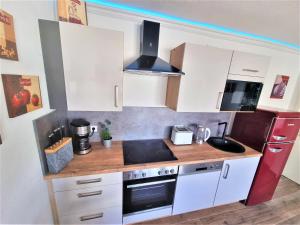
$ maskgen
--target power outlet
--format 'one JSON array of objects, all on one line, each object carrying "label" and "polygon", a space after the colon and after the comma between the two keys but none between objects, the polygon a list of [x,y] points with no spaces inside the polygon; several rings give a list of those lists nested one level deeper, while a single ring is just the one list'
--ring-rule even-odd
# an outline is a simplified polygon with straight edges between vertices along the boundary
[{"label": "power outlet", "polygon": [[91,126],[91,130],[92,132],[94,127],[94,132],[98,132],[98,126],[94,125],[95,126]]}]

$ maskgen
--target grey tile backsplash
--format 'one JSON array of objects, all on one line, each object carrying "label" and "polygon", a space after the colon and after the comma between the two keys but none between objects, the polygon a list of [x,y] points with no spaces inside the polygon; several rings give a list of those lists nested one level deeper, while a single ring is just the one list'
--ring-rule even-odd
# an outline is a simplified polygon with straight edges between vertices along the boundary
[{"label": "grey tile backsplash", "polygon": [[[218,126],[217,123],[223,121],[229,122],[231,114],[230,112],[208,113],[190,113],[176,112],[168,108],[144,107],[123,107],[123,111],[119,112],[92,112],[70,111],[68,112],[67,116],[70,121],[75,118],[83,118],[90,122],[92,125],[96,125],[100,122],[102,122],[106,119],[108,119],[112,122],[111,131],[114,140],[123,140],[146,139],[165,138],[170,137],[171,129],[172,126],[178,124],[188,125],[197,124],[201,124],[208,127],[212,130],[212,136],[221,135],[222,129],[218,130]],[[99,133],[95,133],[90,140],[93,141],[100,141]]]}]

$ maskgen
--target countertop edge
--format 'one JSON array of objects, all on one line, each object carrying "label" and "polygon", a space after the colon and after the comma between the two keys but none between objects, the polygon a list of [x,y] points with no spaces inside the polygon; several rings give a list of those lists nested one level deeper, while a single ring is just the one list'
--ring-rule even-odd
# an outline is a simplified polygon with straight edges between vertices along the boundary
[{"label": "countertop edge", "polygon": [[[242,144],[244,146],[249,150],[250,149],[251,150],[251,154],[247,155],[232,155],[227,157],[223,157],[212,159],[199,159],[183,161],[181,160],[152,163],[141,164],[129,165],[124,165],[112,166],[108,168],[104,168],[92,170],[82,171],[77,171],[71,172],[67,174],[59,174],[61,173],[54,174],[50,174],[44,175],[44,180],[48,181],[54,179],[73,177],[82,176],[93,175],[97,174],[112,173],[123,172],[135,170],[139,170],[152,168],[172,166],[179,166],[191,164],[211,162],[222,161],[226,160],[246,158],[257,157],[261,157],[262,153],[248,147]],[[177,147],[179,146],[174,146]]]}]

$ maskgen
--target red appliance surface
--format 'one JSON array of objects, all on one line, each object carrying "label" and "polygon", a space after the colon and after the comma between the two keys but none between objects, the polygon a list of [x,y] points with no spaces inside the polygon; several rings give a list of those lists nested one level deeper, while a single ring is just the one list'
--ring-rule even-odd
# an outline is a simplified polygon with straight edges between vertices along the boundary
[{"label": "red appliance surface", "polygon": [[267,139],[267,142],[288,142],[296,140],[296,139],[300,125],[300,119],[298,118],[293,118],[295,119],[289,118],[276,118],[276,119],[273,124],[270,134]]},{"label": "red appliance surface", "polygon": [[298,133],[300,125],[300,112],[285,111],[281,111],[273,109],[260,109],[252,113],[236,113],[235,119],[232,127],[231,136],[238,141],[263,153],[263,155],[258,166],[248,197],[246,201],[246,205],[255,205],[266,201],[271,200],[285,165]]},{"label": "red appliance surface", "polygon": [[268,137],[272,125],[272,121],[275,119],[276,114],[269,112],[262,111],[252,112],[253,113],[246,112],[236,113],[235,117],[230,136],[235,139],[252,148],[258,151],[262,152],[264,144]]},{"label": "red appliance surface", "polygon": [[274,193],[278,183],[286,162],[293,146],[293,143],[284,143],[286,144],[280,143],[282,144],[266,144],[264,149],[262,159],[261,157],[260,163],[256,172],[255,178],[248,196],[248,198],[246,201],[246,205],[255,205],[272,199]]}]

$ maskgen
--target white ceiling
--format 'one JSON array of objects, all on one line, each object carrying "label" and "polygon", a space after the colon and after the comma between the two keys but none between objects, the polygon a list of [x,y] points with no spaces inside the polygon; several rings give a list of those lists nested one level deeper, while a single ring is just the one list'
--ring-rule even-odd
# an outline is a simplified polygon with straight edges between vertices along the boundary
[{"label": "white ceiling", "polygon": [[300,0],[110,0],[113,2],[152,10],[197,21],[205,22],[232,28],[247,32],[269,37],[294,44],[300,45]]}]

